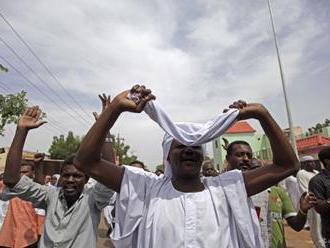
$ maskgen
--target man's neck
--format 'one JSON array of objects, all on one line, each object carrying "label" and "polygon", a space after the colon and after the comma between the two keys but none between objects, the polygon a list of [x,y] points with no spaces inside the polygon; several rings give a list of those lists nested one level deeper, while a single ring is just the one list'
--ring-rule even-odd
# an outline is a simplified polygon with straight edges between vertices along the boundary
[{"label": "man's neck", "polygon": [[172,183],[175,189],[181,192],[189,193],[190,192],[198,192],[203,191],[205,187],[201,181],[201,180],[199,176],[194,178],[174,178],[172,179]]},{"label": "man's neck", "polygon": [[79,196],[75,197],[64,197],[65,200],[67,204],[68,209],[70,209],[79,198]]}]

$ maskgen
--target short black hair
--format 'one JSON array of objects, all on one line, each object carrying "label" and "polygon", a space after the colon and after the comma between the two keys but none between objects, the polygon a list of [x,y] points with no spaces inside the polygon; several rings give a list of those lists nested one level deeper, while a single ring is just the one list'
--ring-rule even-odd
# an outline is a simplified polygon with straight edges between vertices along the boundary
[{"label": "short black hair", "polygon": [[72,154],[67,157],[66,158],[62,164],[60,168],[60,174],[62,174],[63,168],[68,165],[74,165],[74,160],[76,156],[76,154]]},{"label": "short black hair", "polygon": [[233,149],[234,146],[239,144],[244,145],[246,145],[250,147],[250,144],[248,142],[241,140],[236,140],[238,141],[234,141],[229,144],[226,149],[227,153],[227,157],[228,156],[232,155]]},{"label": "short black hair", "polygon": [[135,160],[130,163],[128,164],[131,165],[136,164],[140,164],[142,167],[143,169],[145,167],[144,163],[138,160]]},{"label": "short black hair", "polygon": [[36,170],[35,169],[34,163],[32,161],[26,160],[23,159],[21,162],[21,167],[24,166],[30,166],[32,171]]},{"label": "short black hair", "polygon": [[319,160],[324,164],[325,164],[325,160],[328,159],[330,159],[330,146],[327,147],[322,149],[318,154]]},{"label": "short black hair", "polygon": [[[69,155],[64,161],[62,164],[60,171],[60,174],[62,174],[63,168],[66,166],[71,165],[75,166],[74,164],[74,160],[76,156],[75,152],[74,154]],[[81,173],[84,173],[86,178],[86,183],[89,179],[89,176],[83,172]]]}]

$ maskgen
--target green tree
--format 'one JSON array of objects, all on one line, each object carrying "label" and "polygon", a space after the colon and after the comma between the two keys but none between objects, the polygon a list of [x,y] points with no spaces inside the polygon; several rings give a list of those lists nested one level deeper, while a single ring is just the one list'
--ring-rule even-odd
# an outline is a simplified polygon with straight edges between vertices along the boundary
[{"label": "green tree", "polygon": [[12,123],[17,123],[17,121],[20,115],[26,107],[27,105],[28,100],[26,97],[26,92],[22,91],[16,94],[10,94],[4,95],[0,94],[0,115],[1,119],[0,126],[0,135],[2,136],[5,130],[5,125]]},{"label": "green tree", "polygon": [[[53,137],[52,143],[49,149],[50,157],[53,159],[64,159],[72,154],[77,152],[79,148],[81,142],[81,138],[79,136],[75,136],[72,131],[69,131],[67,137],[63,135]],[[117,135],[117,137],[111,135],[113,146],[113,150],[114,148],[116,154],[119,158],[119,162],[122,164],[128,164],[132,162],[138,158],[134,155],[129,155],[130,151],[130,146],[124,143],[124,139]]]},{"label": "green tree", "polygon": [[113,148],[115,151],[115,152],[119,159],[119,163],[122,164],[129,164],[134,161],[137,160],[137,156],[133,155],[129,155],[130,146],[125,144],[124,141],[124,139],[119,136],[119,133],[116,138],[114,135],[111,135],[113,144]]},{"label": "green tree", "polygon": [[72,154],[78,151],[78,150],[81,140],[79,136],[74,136],[73,132],[69,131],[67,136],[66,139],[64,135],[60,135],[59,137],[55,136],[53,137],[53,141],[50,148],[49,149],[50,157],[53,159],[64,159],[71,155]]}]

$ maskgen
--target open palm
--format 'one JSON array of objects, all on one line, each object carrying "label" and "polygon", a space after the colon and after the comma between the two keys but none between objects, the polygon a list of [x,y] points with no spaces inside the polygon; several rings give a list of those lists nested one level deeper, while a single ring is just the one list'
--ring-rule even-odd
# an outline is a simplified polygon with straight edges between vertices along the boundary
[{"label": "open palm", "polygon": [[38,106],[34,106],[26,109],[19,119],[18,123],[18,127],[20,128],[24,128],[31,129],[37,128],[47,122],[40,119],[42,113],[41,108],[40,110]]}]

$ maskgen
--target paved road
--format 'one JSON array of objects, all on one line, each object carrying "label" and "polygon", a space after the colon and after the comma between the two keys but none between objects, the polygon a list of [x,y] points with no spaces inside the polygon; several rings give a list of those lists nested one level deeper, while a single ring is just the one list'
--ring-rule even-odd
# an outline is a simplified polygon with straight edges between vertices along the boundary
[{"label": "paved road", "polygon": [[303,230],[300,232],[296,232],[292,229],[290,227],[286,227],[286,233],[288,248],[310,248],[314,247],[311,239],[309,231]]}]

